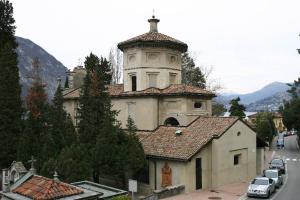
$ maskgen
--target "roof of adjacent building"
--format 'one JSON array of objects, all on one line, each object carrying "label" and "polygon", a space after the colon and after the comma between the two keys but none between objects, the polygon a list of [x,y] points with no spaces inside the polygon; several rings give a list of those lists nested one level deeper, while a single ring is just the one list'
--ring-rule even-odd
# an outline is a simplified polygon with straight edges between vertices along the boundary
[{"label": "roof of adjacent building", "polygon": [[44,200],[57,199],[70,196],[77,195],[83,193],[83,190],[69,184],[68,184],[50,179],[40,176],[34,175],[29,179],[16,188],[11,192],[13,192],[32,199],[37,200]]},{"label": "roof of adjacent building", "polygon": [[111,198],[116,196],[123,195],[128,193],[127,191],[111,187],[104,185],[103,185],[88,181],[81,181],[79,182],[71,183],[71,184],[81,188],[91,190],[102,194],[101,197],[101,199]]},{"label": "roof of adjacent building", "polygon": [[[189,125],[185,127],[175,127],[161,126],[151,133],[142,132],[138,134],[146,155],[149,157],[187,161],[189,160],[207,144],[213,139],[220,137],[224,133],[234,124],[239,120],[237,117],[212,117],[200,116]],[[181,135],[176,135],[175,132],[179,130],[181,131]]]},{"label": "roof of adjacent building", "polygon": [[118,48],[123,51],[125,49],[135,47],[165,47],[177,50],[181,52],[186,52],[188,47],[185,43],[166,35],[158,32],[148,32],[141,35],[132,38],[125,41],[121,42],[118,44]]},{"label": "roof of adjacent building", "polygon": [[24,166],[22,162],[13,161],[12,165],[11,163],[10,169],[14,168],[18,173],[26,173],[27,171],[27,170]]},{"label": "roof of adjacent building", "polygon": [[[211,92],[201,88],[190,85],[180,84],[174,84],[162,89],[152,87],[144,90],[138,91],[131,91],[125,92],[124,89],[124,85],[122,84],[119,84],[115,85],[108,85],[107,88],[109,93],[111,97],[124,97],[151,96],[176,96],[181,95],[188,96],[186,95],[195,96],[200,96],[213,97],[216,95],[215,94]],[[63,95],[65,100],[66,99],[74,99],[79,98],[80,94],[80,88],[74,88],[76,89],[71,89],[65,90]]]}]

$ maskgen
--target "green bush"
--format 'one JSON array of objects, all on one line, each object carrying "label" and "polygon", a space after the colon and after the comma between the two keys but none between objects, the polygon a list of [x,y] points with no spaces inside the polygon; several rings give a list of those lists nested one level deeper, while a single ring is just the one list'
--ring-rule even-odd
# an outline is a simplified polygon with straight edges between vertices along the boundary
[{"label": "green bush", "polygon": [[112,200],[130,200],[131,198],[126,195],[120,195],[122,196],[113,197]]}]

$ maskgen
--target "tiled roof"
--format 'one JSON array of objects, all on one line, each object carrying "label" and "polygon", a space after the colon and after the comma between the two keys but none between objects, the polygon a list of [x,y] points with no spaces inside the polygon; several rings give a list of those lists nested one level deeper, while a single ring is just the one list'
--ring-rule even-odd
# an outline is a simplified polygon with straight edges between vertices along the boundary
[{"label": "tiled roof", "polygon": [[83,193],[83,191],[74,186],[61,182],[50,179],[43,177],[34,175],[29,179],[18,187],[13,190],[12,192],[25,196],[34,200],[48,200],[57,199],[70,196],[77,195]]},{"label": "tiled roof", "polygon": [[[168,159],[172,159],[186,161],[190,159],[203,147],[211,141],[214,137],[219,137],[239,119],[236,117],[207,117],[201,116],[189,125],[186,127],[175,127],[161,126],[156,130],[153,133],[138,135],[143,146],[145,153],[148,157],[158,157]],[[181,130],[182,134],[178,136],[175,134],[176,130]]]},{"label": "tiled roof", "polygon": [[64,99],[74,99],[79,98],[80,94],[81,88],[73,88],[71,89],[67,89],[63,91],[63,95]]},{"label": "tiled roof", "polygon": [[277,113],[273,113],[273,117],[276,118],[282,118],[282,117],[281,113],[275,112]]},{"label": "tiled roof", "polygon": [[179,51],[183,52],[187,51],[188,46],[185,43],[166,35],[158,32],[148,32],[119,43],[118,46],[119,49],[124,50],[124,49],[137,46],[142,47],[146,46],[157,47],[167,47],[179,50]]},{"label": "tiled roof", "polygon": [[[111,97],[118,97],[139,96],[164,96],[185,95],[189,95],[204,96],[213,97],[216,95],[215,94],[211,92],[201,88],[189,85],[181,84],[177,84],[171,85],[163,89],[155,88],[148,88],[144,90],[138,91],[134,91],[124,92],[124,88],[123,84],[118,84],[116,85],[109,85],[108,87],[108,91]],[[64,91],[64,97],[65,99],[69,99],[78,98],[80,94],[80,88],[77,89],[69,90]]]}]

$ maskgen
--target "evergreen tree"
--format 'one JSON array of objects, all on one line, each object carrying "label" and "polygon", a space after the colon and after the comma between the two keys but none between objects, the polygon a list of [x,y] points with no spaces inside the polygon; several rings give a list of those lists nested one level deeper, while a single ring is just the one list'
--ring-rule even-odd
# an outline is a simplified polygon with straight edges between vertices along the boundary
[{"label": "evergreen tree", "polygon": [[54,158],[50,158],[49,160],[45,162],[42,169],[43,175],[47,177],[52,178],[55,171],[57,171],[59,175],[60,180],[68,183],[73,182],[85,180],[91,180],[92,174],[92,168],[86,163],[90,160],[89,153],[85,147],[81,144],[77,143],[63,149],[58,156]]},{"label": "evergreen tree", "polygon": [[288,91],[289,94],[291,95],[292,99],[298,99],[300,94],[300,78],[297,79],[299,80],[295,80],[293,84],[287,84],[291,87],[290,88]]},{"label": "evergreen tree", "polygon": [[[43,164],[42,162],[42,167],[40,173],[41,175],[52,177],[54,171],[59,169],[53,168],[57,165],[54,164],[61,164],[65,169],[64,162],[59,158],[64,158],[72,152],[77,151],[77,148],[74,149],[74,145],[71,149],[71,145],[77,144],[77,138],[73,124],[71,119],[69,115],[64,111],[63,106],[63,98],[62,89],[59,81],[59,83],[56,92],[52,101],[52,105],[49,108],[49,126],[47,132],[43,137],[44,141],[41,141],[43,145],[43,149],[42,150],[43,154],[47,155],[47,158]],[[67,172],[68,175],[71,172]]]},{"label": "evergreen tree", "polygon": [[15,21],[13,17],[13,6],[9,1],[5,0],[0,0],[0,72],[1,70],[0,77],[0,134],[0,168],[7,167],[12,161],[16,159],[16,145],[18,141],[20,134],[22,122],[21,117],[22,113],[20,92],[21,92],[19,81],[19,71],[17,65],[18,64],[16,51],[17,45],[15,37]]},{"label": "evergreen tree", "polygon": [[291,87],[288,91],[290,95],[293,98],[289,101],[284,103],[284,107],[282,108],[281,112],[283,116],[283,122],[286,127],[290,130],[294,128],[295,129],[299,131],[300,131],[300,78],[297,79],[299,80],[295,80],[293,84],[289,84],[290,88]]},{"label": "evergreen tree", "polygon": [[66,77],[64,88],[66,88],[64,89],[69,88],[69,77],[67,75]]},{"label": "evergreen tree", "polygon": [[245,117],[245,113],[244,112],[246,109],[244,105],[243,104],[239,104],[240,99],[238,96],[236,99],[232,99],[230,102],[231,108],[230,106],[229,113],[230,111],[230,116],[236,116],[242,119],[243,118]]},{"label": "evergreen tree", "polygon": [[27,161],[32,154],[37,160],[39,170],[42,163],[48,159],[51,152],[53,152],[53,148],[54,143],[48,131],[49,127],[49,106],[47,100],[47,95],[45,91],[45,86],[42,81],[40,74],[40,69],[41,67],[38,59],[36,58],[32,61],[33,68],[33,72],[31,76],[33,82],[31,87],[28,92],[26,99],[26,103],[28,112],[25,121],[25,126],[20,139],[18,153],[19,159],[23,161]]},{"label": "evergreen tree", "polygon": [[[146,162],[144,151],[142,145],[139,140],[136,134],[137,128],[132,118],[129,115],[127,122],[127,141],[125,146],[126,150],[126,156],[127,154],[126,163],[125,162],[124,165],[125,167],[127,164],[127,171],[129,171],[133,175],[135,174],[145,166]],[[132,175],[131,177],[128,178],[132,178]]]},{"label": "evergreen tree", "polygon": [[200,68],[195,66],[194,59],[191,57],[190,56],[188,52],[182,54],[182,82],[183,84],[187,84],[199,87],[205,89],[206,87],[206,83],[205,76],[200,69]]},{"label": "evergreen tree", "polygon": [[257,133],[260,137],[261,138],[270,144],[272,143],[273,138],[276,134],[276,130],[274,122],[272,113],[266,112],[262,112],[257,114],[256,122],[255,123],[256,127],[256,131]]},{"label": "evergreen tree", "polygon": [[50,108],[50,122],[51,126],[49,130],[50,131],[55,143],[56,147],[56,152],[54,152],[53,156],[57,155],[64,147],[69,146],[76,142],[76,136],[75,129],[72,123],[70,116],[68,115],[67,114],[63,108],[63,98],[62,89],[60,83],[59,84],[57,89],[52,101],[52,105]]},{"label": "evergreen tree", "polygon": [[80,105],[79,113],[80,117],[78,134],[79,132],[79,140],[88,151],[90,156],[89,162],[85,163],[92,168],[93,180],[98,183],[100,174],[106,174],[108,175],[116,173],[117,164],[119,159],[118,133],[118,129],[116,126],[116,112],[112,110],[112,106],[106,85],[110,83],[111,79],[110,67],[108,61],[103,58],[100,59],[92,53],[85,59],[85,67],[87,71],[87,74],[84,81],[83,90],[79,101]]}]

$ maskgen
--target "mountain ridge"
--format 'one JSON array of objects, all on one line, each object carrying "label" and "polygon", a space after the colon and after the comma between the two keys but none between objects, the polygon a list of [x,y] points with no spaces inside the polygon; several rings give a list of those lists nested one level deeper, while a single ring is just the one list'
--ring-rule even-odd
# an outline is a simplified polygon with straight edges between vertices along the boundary
[{"label": "mountain ridge", "polygon": [[46,85],[45,89],[48,95],[48,99],[51,100],[53,97],[57,87],[58,83],[57,79],[60,78],[63,84],[65,80],[67,68],[59,61],[55,57],[49,53],[43,48],[29,39],[16,36],[16,40],[18,44],[17,52],[18,56],[18,64],[20,80],[20,83],[22,87],[22,92],[21,94],[23,99],[25,99],[28,90],[31,86],[32,81],[29,77],[33,68],[32,67],[32,62],[34,58],[38,58],[40,62],[41,68],[41,75],[42,79]]},{"label": "mountain ridge", "polygon": [[247,111],[258,111],[265,110],[274,111],[278,110],[279,106],[282,105],[284,100],[289,100],[289,95],[286,91],[290,88],[289,87],[286,83],[276,81],[271,83],[270,83],[258,90],[250,93],[244,94],[222,94],[216,98],[216,101],[225,104],[226,107],[229,107],[229,104],[230,100],[235,98],[240,97],[241,100],[240,103],[245,105],[247,109]]}]

